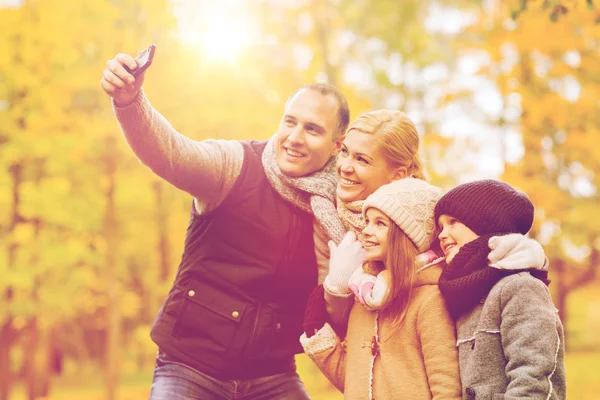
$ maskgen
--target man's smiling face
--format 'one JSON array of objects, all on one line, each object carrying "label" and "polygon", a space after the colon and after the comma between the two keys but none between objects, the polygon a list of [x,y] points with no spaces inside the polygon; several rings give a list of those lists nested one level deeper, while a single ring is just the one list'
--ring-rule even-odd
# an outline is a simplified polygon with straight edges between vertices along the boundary
[{"label": "man's smiling face", "polygon": [[283,173],[291,177],[299,177],[308,175],[323,168],[330,158],[338,153],[343,139],[343,135],[338,135],[338,105],[334,96],[324,95],[315,90],[307,89],[302,89],[291,98],[288,102],[277,133],[276,157],[278,166]]}]

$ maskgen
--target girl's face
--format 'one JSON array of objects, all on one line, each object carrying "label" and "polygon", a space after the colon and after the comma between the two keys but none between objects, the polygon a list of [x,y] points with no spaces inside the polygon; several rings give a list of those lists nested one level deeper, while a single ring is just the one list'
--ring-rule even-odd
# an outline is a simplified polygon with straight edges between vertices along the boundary
[{"label": "girl's face", "polygon": [[375,208],[369,208],[366,212],[365,220],[366,226],[362,231],[363,235],[362,243],[366,253],[366,261],[380,261],[385,263],[389,247],[388,242],[389,231],[391,223],[394,223],[388,217],[379,210]]},{"label": "girl's face", "polygon": [[364,200],[379,187],[392,181],[406,176],[406,168],[393,168],[389,166],[378,145],[373,135],[368,134],[352,129],[345,137],[340,154],[337,159],[337,167],[339,178],[337,189],[337,196],[345,202]]},{"label": "girl's face", "polygon": [[439,217],[438,224],[440,245],[446,259],[446,263],[450,263],[462,246],[478,238],[478,235],[465,225],[453,217],[443,214]]}]

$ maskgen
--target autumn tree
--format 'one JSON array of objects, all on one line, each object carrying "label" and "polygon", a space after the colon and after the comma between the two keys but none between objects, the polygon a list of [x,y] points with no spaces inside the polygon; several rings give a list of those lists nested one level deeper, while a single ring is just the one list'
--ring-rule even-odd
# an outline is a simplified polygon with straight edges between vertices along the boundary
[{"label": "autumn tree", "polygon": [[[600,225],[591,215],[599,203],[598,192],[600,165],[598,151],[594,144],[600,140],[600,107],[597,101],[600,88],[596,71],[599,60],[598,45],[600,38],[600,25],[595,23],[596,15],[590,8],[590,2],[578,1],[569,2],[569,10],[558,20],[548,17],[542,2],[527,2],[527,7],[513,20],[509,11],[519,6],[518,2],[492,2],[478,14],[476,21],[465,33],[465,53],[486,57],[479,74],[494,83],[502,102],[502,110],[489,119],[490,125],[501,129],[504,149],[514,155],[506,158],[503,179],[526,191],[536,206],[536,220],[533,233],[545,246],[554,282],[551,287],[562,319],[569,333],[567,298],[570,292],[597,279]],[[547,32],[552,39],[542,37],[536,32]]]}]

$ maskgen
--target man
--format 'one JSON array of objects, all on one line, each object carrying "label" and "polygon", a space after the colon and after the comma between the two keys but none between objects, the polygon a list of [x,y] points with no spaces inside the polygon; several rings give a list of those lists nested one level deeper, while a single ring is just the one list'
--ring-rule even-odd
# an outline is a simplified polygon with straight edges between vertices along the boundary
[{"label": "man", "polygon": [[327,260],[321,256],[318,269],[314,248],[324,249],[329,238],[339,243],[345,232],[333,205],[337,181],[334,158],[339,151],[349,120],[349,110],[344,96],[333,85],[317,84],[302,88],[289,98],[276,135],[267,142],[210,140],[199,142],[191,140],[175,131],[165,118],[153,109],[142,90],[144,74],[134,78],[124,67],[136,69],[132,56],[120,54],[107,63],[100,84],[112,98],[115,114],[127,141],[137,157],[155,173],[194,198],[182,259],[172,288],[155,321],[151,334],[159,349],[150,399],[308,399],[307,394],[295,370],[294,354],[302,352],[298,339],[302,332],[303,314],[310,291],[327,274]]}]

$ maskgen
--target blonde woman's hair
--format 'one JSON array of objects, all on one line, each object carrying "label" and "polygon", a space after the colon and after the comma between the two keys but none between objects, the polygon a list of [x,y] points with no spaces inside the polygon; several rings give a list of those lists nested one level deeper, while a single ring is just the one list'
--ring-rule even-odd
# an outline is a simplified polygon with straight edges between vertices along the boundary
[{"label": "blonde woman's hair", "polygon": [[360,115],[349,127],[346,133],[347,134],[354,130],[373,135],[378,145],[388,164],[394,169],[404,167],[406,168],[409,176],[420,179],[425,179],[418,153],[420,140],[414,123],[403,113],[399,111],[383,109],[369,112]]}]

